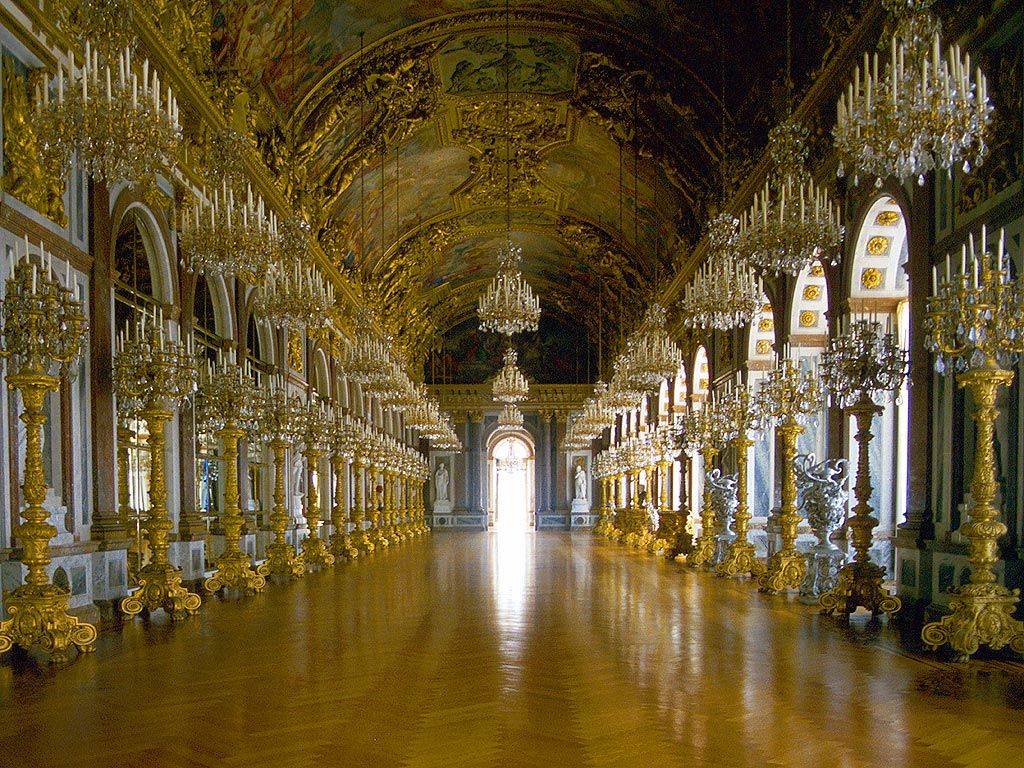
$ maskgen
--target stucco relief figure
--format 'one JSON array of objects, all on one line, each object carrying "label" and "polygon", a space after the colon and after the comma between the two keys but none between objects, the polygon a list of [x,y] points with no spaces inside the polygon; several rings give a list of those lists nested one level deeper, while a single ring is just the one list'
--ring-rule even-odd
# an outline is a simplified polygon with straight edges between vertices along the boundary
[{"label": "stucco relief figure", "polygon": [[445,462],[440,462],[434,476],[435,488],[435,501],[447,501],[449,492],[449,475]]},{"label": "stucco relief figure", "polygon": [[577,461],[574,476],[574,497],[576,500],[583,501],[587,500],[587,474],[584,468],[582,459]]}]

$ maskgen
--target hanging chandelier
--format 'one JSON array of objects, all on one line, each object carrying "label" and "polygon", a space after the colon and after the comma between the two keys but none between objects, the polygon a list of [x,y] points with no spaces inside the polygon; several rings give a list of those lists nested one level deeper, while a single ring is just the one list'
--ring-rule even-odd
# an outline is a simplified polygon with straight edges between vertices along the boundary
[{"label": "hanging chandelier", "polygon": [[181,135],[177,103],[169,86],[162,86],[159,76],[146,59],[138,63],[129,47],[112,52],[87,40],[84,45],[83,64],[79,69],[69,51],[67,64],[58,61],[56,79],[46,75],[36,92],[36,109],[31,119],[42,144],[45,160],[66,174],[74,158],[86,173],[109,184],[122,183],[151,192],[156,190],[156,176],[174,164]]},{"label": "hanging chandelier", "polygon": [[514,404],[506,404],[499,415],[498,420],[498,427],[504,429],[518,429],[523,427],[524,420],[522,411]]},{"label": "hanging chandelier", "polygon": [[191,271],[209,274],[241,276],[253,284],[261,284],[276,253],[277,231],[276,215],[272,212],[267,212],[262,198],[254,194],[249,186],[244,197],[236,196],[234,190],[224,181],[220,190],[215,190],[211,198],[204,189],[181,213],[179,239],[185,264]]},{"label": "hanging chandelier", "polygon": [[743,258],[763,275],[786,273],[795,276],[806,267],[819,262],[836,263],[844,232],[838,204],[833,201],[827,190],[814,182],[807,169],[807,129],[793,120],[787,120],[770,132],[768,149],[772,170],[762,191],[755,195],[751,208],[741,216],[738,250]]},{"label": "hanging chandelier", "polygon": [[949,172],[959,163],[967,173],[987,155],[986,135],[993,115],[985,78],[979,67],[972,74],[970,55],[962,55],[958,45],[949,46],[944,56],[941,49],[941,22],[930,10],[933,0],[882,0],[887,11],[896,19],[895,31],[889,42],[889,56],[880,75],[878,54],[864,56],[863,72],[858,65],[852,81],[837,105],[837,123],[832,134],[841,160],[837,175],[843,177],[849,169],[856,185],[861,175],[874,176],[879,187],[885,177],[894,176],[904,183],[915,176],[923,186],[926,174],[937,167]]},{"label": "hanging chandelier", "polygon": [[707,259],[686,289],[680,307],[684,325],[689,328],[699,328],[725,331],[748,324],[762,305],[761,297],[763,292],[761,282],[738,252],[739,234],[739,220],[731,214],[721,213],[710,221],[707,237],[709,246]]},{"label": "hanging chandelier", "polygon": [[319,270],[304,261],[292,260],[289,264],[278,260],[269,265],[263,285],[258,292],[254,304],[255,311],[278,328],[305,328],[307,332],[323,328],[327,323],[329,311],[334,307],[334,295],[333,286],[325,280]]},{"label": "hanging chandelier", "polygon": [[519,333],[537,331],[541,309],[539,299],[534,295],[531,287],[525,280],[519,268],[522,249],[508,239],[500,253],[499,269],[485,293],[479,298],[478,309],[481,330],[491,331],[510,336]]},{"label": "hanging chandelier", "polygon": [[631,337],[628,345],[625,371],[626,383],[632,389],[640,392],[657,390],[663,381],[677,373],[683,361],[682,352],[671,338],[666,328],[667,316],[664,307],[656,301],[649,306],[641,325]]},{"label": "hanging chandelier", "polygon": [[493,381],[492,386],[493,399],[497,402],[506,403],[514,403],[526,400],[529,394],[529,385],[524,375],[517,365],[517,355],[516,350],[510,347],[505,350],[503,366]]}]

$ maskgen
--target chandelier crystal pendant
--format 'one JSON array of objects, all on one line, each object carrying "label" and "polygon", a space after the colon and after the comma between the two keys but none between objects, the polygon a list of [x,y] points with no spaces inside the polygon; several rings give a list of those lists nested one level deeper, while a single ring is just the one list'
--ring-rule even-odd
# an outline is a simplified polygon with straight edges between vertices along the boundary
[{"label": "chandelier crystal pendant", "polygon": [[140,188],[146,193],[155,192],[157,175],[167,170],[174,163],[181,137],[178,107],[170,87],[162,84],[159,75],[146,58],[139,62],[132,54],[131,48],[101,53],[100,47],[85,41],[82,68],[76,67],[74,54],[69,49],[66,62],[58,62],[56,79],[46,75],[36,91],[36,109],[31,119],[42,144],[44,159],[62,173],[68,172],[74,157],[86,173],[109,184],[121,183]]},{"label": "chandelier crystal pendant", "polygon": [[739,254],[739,219],[728,213],[721,213],[710,221],[708,229],[709,256],[686,289],[680,307],[684,325],[689,328],[713,329],[725,331],[748,324],[760,308],[763,291],[761,281]]},{"label": "chandelier crystal pendant", "polygon": [[524,375],[517,365],[517,355],[516,350],[510,347],[505,350],[503,366],[492,383],[492,390],[494,401],[502,403],[516,403],[526,400],[529,394],[529,385]]},{"label": "chandelier crystal pendant", "polygon": [[770,131],[768,151],[772,169],[762,191],[755,195],[752,207],[741,216],[738,249],[743,259],[763,275],[787,273],[794,276],[807,267],[818,262],[836,263],[844,233],[839,205],[834,201],[826,188],[815,183],[807,169],[807,129],[790,118]]},{"label": "chandelier crystal pendant", "polygon": [[986,80],[978,66],[972,71],[970,57],[953,44],[943,53],[941,45],[941,21],[931,12],[932,0],[882,0],[884,5],[896,22],[887,57],[880,73],[878,54],[865,54],[862,71],[859,65],[837,106],[837,121],[833,134],[840,161],[838,176],[851,172],[856,185],[861,175],[874,178],[877,187],[890,175],[903,183],[914,177],[923,186],[927,172],[939,168],[950,172],[958,164],[967,172],[983,161],[987,153],[986,138],[994,110],[988,98]]},{"label": "chandelier crystal pendant", "polygon": [[479,298],[478,309],[481,330],[495,332],[509,336],[519,333],[537,331],[541,309],[539,300],[523,277],[519,267],[522,250],[509,239],[501,252],[498,272],[492,280],[485,293]]}]

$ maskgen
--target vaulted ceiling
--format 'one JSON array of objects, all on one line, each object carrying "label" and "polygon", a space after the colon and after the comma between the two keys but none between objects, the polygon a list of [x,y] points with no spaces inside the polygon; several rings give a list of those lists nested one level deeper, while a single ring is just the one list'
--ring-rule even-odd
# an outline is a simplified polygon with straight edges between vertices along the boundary
[{"label": "vaulted ceiling", "polygon": [[[305,213],[330,257],[371,289],[385,318],[399,318],[400,341],[420,355],[473,313],[477,297],[496,270],[497,252],[508,232],[523,250],[523,271],[542,299],[545,310],[599,344],[618,337],[617,323],[635,315],[633,301],[648,293],[698,237],[700,225],[721,193],[723,81],[727,154],[734,159],[727,176],[737,177],[778,113],[784,57],[785,3],[780,0],[654,0],[553,0],[526,4],[470,0],[268,0],[222,2],[214,15],[214,50],[218,66],[234,72],[247,91],[249,126],[267,162]],[[820,63],[831,40],[822,30],[842,31],[858,1],[793,0],[795,69],[798,82]],[[506,215],[505,71],[510,91],[511,211]]]}]

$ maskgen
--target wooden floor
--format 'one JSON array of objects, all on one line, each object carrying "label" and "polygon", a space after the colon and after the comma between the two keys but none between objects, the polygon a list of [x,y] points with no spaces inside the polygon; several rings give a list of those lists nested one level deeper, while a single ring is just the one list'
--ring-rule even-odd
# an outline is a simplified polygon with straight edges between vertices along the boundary
[{"label": "wooden floor", "polygon": [[844,626],[798,604],[758,595],[752,585],[720,580],[583,534],[435,534],[371,559],[318,574],[249,599],[210,601],[194,620],[173,626],[161,616],[101,635],[96,652],[55,673],[25,657],[0,663],[0,766],[320,766],[558,766],[836,766],[1020,766],[1024,749],[1024,665],[982,661],[959,667],[901,651],[891,627]]}]

